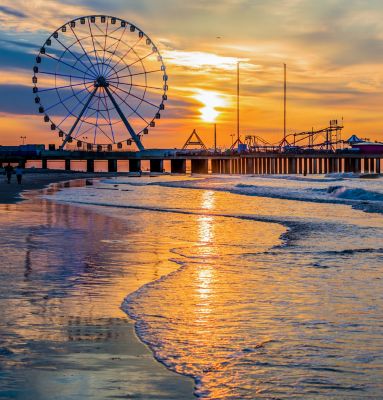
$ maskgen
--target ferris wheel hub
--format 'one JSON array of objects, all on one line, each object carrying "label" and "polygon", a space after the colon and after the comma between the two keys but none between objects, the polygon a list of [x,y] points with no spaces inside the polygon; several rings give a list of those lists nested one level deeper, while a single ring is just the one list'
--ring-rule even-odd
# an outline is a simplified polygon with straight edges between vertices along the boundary
[{"label": "ferris wheel hub", "polygon": [[107,80],[104,76],[99,76],[94,83],[94,87],[107,87],[109,86],[109,82]]}]

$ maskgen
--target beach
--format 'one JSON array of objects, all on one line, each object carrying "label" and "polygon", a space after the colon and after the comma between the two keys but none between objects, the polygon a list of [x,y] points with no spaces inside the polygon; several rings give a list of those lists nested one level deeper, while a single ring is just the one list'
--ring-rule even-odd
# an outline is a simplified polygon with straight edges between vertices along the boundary
[{"label": "beach", "polygon": [[[111,241],[125,232],[123,225],[117,220],[71,206],[57,205],[36,198],[49,183],[72,180],[71,185],[83,185],[85,176],[88,179],[102,175],[92,174],[46,172],[48,173],[26,173],[23,185],[0,183],[1,253],[1,296],[0,382],[0,397],[7,399],[84,399],[125,398],[160,399],[181,399],[193,398],[193,380],[173,373],[154,360],[150,349],[139,341],[135,334],[133,322],[120,308],[126,293],[137,289],[141,282],[126,282],[124,270],[135,266],[124,264],[123,259],[116,262],[101,255],[120,251]],[[20,190],[31,190],[26,195],[26,200],[21,201]],[[59,187],[52,187],[45,193],[51,193]]]},{"label": "beach", "polygon": [[24,176],[23,174],[22,184],[17,184],[16,176],[12,175],[11,184],[7,184],[5,176],[0,177],[0,204],[8,204],[17,202],[22,200],[21,192],[42,189],[50,184],[60,182],[79,179],[89,179],[106,176],[113,176],[117,174],[97,173],[91,173],[56,170],[46,170],[35,169],[31,170],[24,170]]},{"label": "beach", "polygon": [[195,396],[204,399],[378,399],[382,390],[381,380],[383,356],[379,317],[383,311],[381,272],[383,225],[381,210],[383,202],[382,178],[362,179],[347,174],[309,177],[279,176],[104,176],[87,185],[80,179],[42,191],[20,203],[3,205],[0,241],[3,267],[1,273],[2,380],[0,394],[12,398],[25,398],[27,392],[40,399],[108,398],[186,399]]}]

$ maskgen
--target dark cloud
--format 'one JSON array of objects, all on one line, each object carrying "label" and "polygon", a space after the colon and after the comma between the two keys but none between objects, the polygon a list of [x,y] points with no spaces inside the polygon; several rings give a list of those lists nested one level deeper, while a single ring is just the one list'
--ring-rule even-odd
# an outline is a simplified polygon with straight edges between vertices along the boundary
[{"label": "dark cloud", "polygon": [[36,105],[33,100],[32,87],[17,85],[9,84],[4,85],[0,85],[0,113],[20,114],[24,114],[28,115],[37,113]]},{"label": "dark cloud", "polygon": [[8,7],[4,6],[0,6],[0,12],[1,12],[8,15],[14,16],[20,18],[27,18],[27,15],[26,15],[22,12],[13,8]]},{"label": "dark cloud", "polygon": [[165,118],[169,119],[178,118],[191,118],[195,116],[195,109],[192,108],[193,102],[191,101],[179,99],[171,99],[171,97],[168,103],[167,102]]},{"label": "dark cloud", "polygon": [[[38,104],[35,103],[34,99],[36,95],[32,93],[32,82],[31,86],[27,86],[11,84],[4,84],[0,85],[0,113],[39,115],[38,108]],[[66,109],[62,106],[57,106],[61,99],[65,99],[70,98],[71,102],[66,102],[67,107],[71,108],[77,103],[77,99],[74,98],[70,89],[60,89],[60,99],[55,90],[45,93],[42,102],[46,108],[47,107],[57,104],[54,108],[47,113],[52,117],[64,117],[68,114]],[[83,101],[84,99],[82,95],[78,97]],[[42,114],[40,118],[44,118]]]},{"label": "dark cloud", "polygon": [[35,57],[31,54],[21,51],[15,49],[13,50],[8,48],[0,48],[0,64],[1,68],[5,68],[11,71],[14,68],[20,68],[27,69],[31,71],[35,61]]},{"label": "dark cloud", "polygon": [[7,47],[9,48],[13,46],[14,47],[19,47],[23,48],[36,50],[40,47],[36,44],[28,42],[21,40],[14,40],[4,39],[0,39],[0,47]]},{"label": "dark cloud", "polygon": [[[32,69],[35,64],[36,57],[38,54],[40,47],[33,44],[26,43],[24,42],[0,40],[0,67],[12,71],[12,69],[26,69],[31,76],[33,76]],[[49,54],[59,57],[62,53],[62,50],[58,49],[50,49]],[[52,61],[48,58],[45,58],[43,63],[47,63],[51,62],[55,68],[56,61]],[[74,51],[72,52],[73,56],[79,57],[83,54]],[[68,62],[76,61],[68,56],[66,60]]]}]

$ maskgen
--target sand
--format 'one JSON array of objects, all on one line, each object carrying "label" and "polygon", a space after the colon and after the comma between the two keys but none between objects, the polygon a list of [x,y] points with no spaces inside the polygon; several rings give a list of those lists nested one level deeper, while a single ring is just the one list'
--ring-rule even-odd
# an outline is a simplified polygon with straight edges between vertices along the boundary
[{"label": "sand", "polygon": [[119,174],[113,173],[90,173],[53,170],[40,170],[36,169],[32,171],[26,170],[25,174],[23,175],[22,184],[17,184],[16,176],[13,174],[10,185],[8,184],[5,175],[0,175],[0,204],[10,204],[23,200],[21,193],[24,191],[41,189],[50,184],[53,183],[77,179],[88,179],[106,176],[116,176]]},{"label": "sand", "polygon": [[[42,329],[67,332],[66,340],[41,337],[30,338],[26,333],[26,341],[7,343],[7,336],[0,335],[0,398],[30,399],[81,399],[86,398],[99,399],[110,398],[169,399],[193,399],[194,383],[192,379],[173,373],[155,360],[149,348],[138,339],[134,331],[134,323],[118,308],[119,300],[109,305],[105,304],[106,314],[110,308],[110,314],[95,319],[91,308],[84,307],[81,316],[69,324],[64,322],[62,326],[46,326],[44,321]],[[13,246],[17,246],[17,241],[25,240],[17,232],[18,221],[10,216],[19,213],[28,217],[28,202],[23,202],[22,191],[41,189],[51,183],[76,179],[110,176],[112,174],[98,173],[93,174],[73,172],[27,172],[24,176],[23,183],[18,186],[14,175],[11,184],[7,184],[4,177],[0,177],[0,218],[3,214],[1,229],[5,232],[11,228],[15,232]],[[3,299],[0,295],[0,306],[3,310],[5,329],[17,330],[17,323],[12,329],[12,321],[15,313],[15,321],[26,320],[41,309],[45,317],[49,316],[51,302],[57,301],[41,293],[36,299],[36,294],[23,290],[21,304],[32,304],[37,310],[27,308],[27,314],[23,316],[21,307],[14,311],[9,310],[10,297],[17,300],[18,292],[12,288],[8,297],[6,287],[12,283],[3,282]],[[20,251],[14,249],[16,256],[12,261],[0,259],[3,267],[8,263],[11,268],[13,279],[22,281],[28,278],[23,274],[24,260]],[[64,309],[63,321],[71,317],[71,310]],[[63,291],[62,302],[68,301],[70,294]],[[23,355],[21,358],[17,347],[21,346]],[[3,270],[3,278],[7,277],[7,271]],[[29,198],[33,192],[27,192]]]}]

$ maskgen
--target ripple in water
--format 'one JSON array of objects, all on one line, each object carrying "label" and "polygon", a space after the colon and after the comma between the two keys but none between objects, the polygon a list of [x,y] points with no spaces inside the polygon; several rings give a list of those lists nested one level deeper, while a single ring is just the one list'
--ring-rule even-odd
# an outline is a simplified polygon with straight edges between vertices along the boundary
[{"label": "ripple in water", "polygon": [[[193,376],[197,382],[196,396],[211,399],[364,399],[381,398],[383,369],[383,343],[381,318],[383,307],[383,281],[381,277],[383,230],[382,215],[364,213],[342,204],[317,203],[265,197],[267,182],[252,180],[263,187],[262,197],[246,196],[225,192],[217,181],[200,189],[149,186],[129,187],[133,191],[121,193],[118,198],[99,198],[98,204],[108,205],[108,212],[120,215],[134,211],[122,209],[123,205],[146,207],[152,222],[167,220],[163,235],[172,254],[170,262],[178,264],[178,270],[144,286],[126,298],[122,308],[135,319],[138,334],[152,349],[157,359],[176,372]],[[310,182],[299,182],[303,190],[326,186]],[[297,182],[283,181],[280,188],[288,192],[290,185],[296,188]],[[148,244],[155,253],[158,244],[154,241]],[[268,218],[280,224],[255,220]],[[157,218],[162,208],[167,214]],[[282,247],[281,237],[287,240]],[[172,238],[177,238],[177,248]],[[89,201],[96,200],[90,194]],[[114,210],[113,201],[119,207]]]}]

